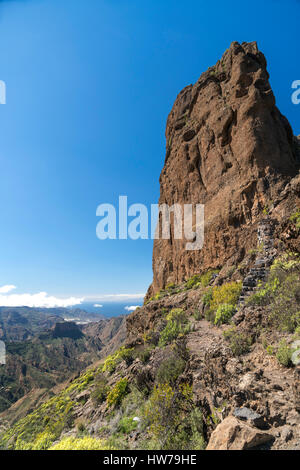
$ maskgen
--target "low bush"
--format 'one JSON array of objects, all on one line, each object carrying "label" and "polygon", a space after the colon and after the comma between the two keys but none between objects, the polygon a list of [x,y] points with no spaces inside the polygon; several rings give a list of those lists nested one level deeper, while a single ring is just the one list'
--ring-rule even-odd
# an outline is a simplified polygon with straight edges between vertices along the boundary
[{"label": "low bush", "polygon": [[208,287],[213,278],[214,275],[218,274],[219,270],[208,270],[206,273],[202,274],[200,278],[201,286],[205,288]]},{"label": "low bush", "polygon": [[179,308],[174,308],[176,309],[173,309],[168,313],[166,317],[167,321],[174,321],[181,324],[185,323],[187,321],[186,314],[183,309]]},{"label": "low bush", "polygon": [[166,326],[161,333],[159,341],[159,346],[161,347],[166,345],[171,342],[177,338],[181,331],[181,327],[177,322],[173,321],[169,321]]},{"label": "low bush", "polygon": [[251,305],[263,305],[269,307],[270,313],[269,318],[274,327],[280,330],[292,333],[300,324],[300,258],[298,254],[287,252],[276,259],[271,267],[269,276],[265,285],[259,284],[259,290],[248,299],[247,303]]},{"label": "low bush", "polygon": [[145,364],[148,362],[151,356],[152,347],[144,347],[136,352],[136,357],[138,358]]},{"label": "low bush", "polygon": [[192,387],[188,384],[183,384],[176,388],[176,389],[167,384],[161,384],[155,387],[148,401],[145,411],[145,416],[149,425],[148,430],[149,438],[144,446],[147,448],[162,450],[166,449],[175,450],[204,449],[205,445],[203,434],[203,423],[202,414],[193,402],[193,394]]},{"label": "low bush", "polygon": [[294,223],[296,228],[299,230],[300,230],[300,209],[297,210],[297,211],[290,216],[290,221]]},{"label": "low bush", "polygon": [[204,306],[209,306],[211,301],[212,301],[213,293],[213,288],[209,288],[202,297],[202,301]]},{"label": "low bush", "polygon": [[228,304],[236,306],[241,293],[242,287],[242,283],[239,281],[235,281],[227,283],[220,286],[213,287],[212,298],[210,304],[210,308],[216,311],[219,306],[223,304]]},{"label": "low bush", "polygon": [[132,419],[134,418],[130,417],[126,417],[126,416],[122,418],[121,419],[118,424],[117,432],[121,433],[126,435],[129,434],[135,430],[136,430],[137,426],[138,426],[138,422]]},{"label": "low bush", "polygon": [[166,288],[167,291],[171,291],[176,288],[176,287],[175,283],[171,283],[167,285]]},{"label": "low bush", "polygon": [[190,289],[201,287],[205,288],[209,285],[214,275],[218,273],[220,271],[218,270],[213,270],[211,269],[201,275],[200,274],[196,274],[194,275],[186,281],[185,285],[185,289],[189,290]]},{"label": "low bush", "polygon": [[292,365],[292,361],[291,359],[293,351],[292,350],[288,345],[285,340],[282,340],[279,344],[277,351],[276,356],[277,359],[280,364],[286,367],[291,367]]},{"label": "low bush", "polygon": [[133,359],[133,348],[125,348],[123,345],[121,348],[117,350],[114,354],[110,355],[105,359],[104,364],[102,368],[102,372],[106,372],[113,373],[115,370],[118,364],[123,360],[125,360],[127,364],[131,363]]},{"label": "low bush", "polygon": [[201,284],[201,276],[197,274],[194,275],[186,281],[185,285],[185,289],[189,290],[190,289],[199,287]]},{"label": "low bush", "polygon": [[257,285],[258,290],[247,299],[246,302],[247,305],[258,305],[262,306],[266,305],[270,302],[271,298],[276,292],[279,286],[279,281],[277,277],[276,277],[272,279],[270,278],[267,283],[263,286],[262,282],[260,281]]},{"label": "low bush", "polygon": [[198,309],[194,309],[193,316],[196,321],[200,321],[203,317],[202,312]]},{"label": "low bush", "polygon": [[242,283],[239,281],[234,281],[232,282],[226,283],[220,286],[215,286],[212,290],[208,295],[206,299],[207,304],[208,308],[206,311],[205,315],[207,319],[214,322],[219,307],[221,307],[218,315],[223,316],[223,305],[231,305],[230,309],[235,308],[241,293],[242,287]]},{"label": "low bush", "polygon": [[55,440],[55,435],[50,433],[46,431],[37,436],[34,442],[29,443],[24,441],[20,438],[17,441],[15,449],[18,450],[47,450],[52,444]]},{"label": "low bush", "polygon": [[225,323],[229,323],[229,322],[236,311],[236,309],[234,305],[226,304],[221,304],[217,309],[214,322],[215,325],[220,325]]},{"label": "low bush", "polygon": [[91,397],[94,403],[95,404],[99,404],[103,403],[106,399],[109,391],[109,387],[107,385],[107,380],[103,373],[99,372],[95,377],[95,383],[94,388],[91,394]]}]

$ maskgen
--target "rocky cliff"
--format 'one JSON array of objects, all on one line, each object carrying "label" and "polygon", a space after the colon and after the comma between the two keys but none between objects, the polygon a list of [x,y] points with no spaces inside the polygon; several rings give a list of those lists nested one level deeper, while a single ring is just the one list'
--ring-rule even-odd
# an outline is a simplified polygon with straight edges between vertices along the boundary
[{"label": "rocky cliff", "polygon": [[83,327],[84,335],[97,336],[106,346],[100,351],[109,354],[104,361],[87,370],[44,404],[13,425],[5,424],[0,435],[0,449],[46,449],[52,446],[65,449],[214,449],[299,449],[300,429],[300,245],[300,211],[299,138],[295,138],[288,122],[275,106],[275,99],[269,84],[265,58],[254,43],[233,43],[220,61],[201,76],[197,83],[184,89],[176,100],[167,122],[167,154],[161,177],[161,204],[205,203],[205,241],[202,251],[185,251],[185,241],[174,240],[174,229],[170,240],[155,240],[153,255],[153,282],[143,305],[126,318],[126,344],[115,351],[117,343],[125,339],[123,319],[115,320],[105,329],[100,324]]},{"label": "rocky cliff", "polygon": [[[277,108],[269,80],[266,59],[255,42],[239,44],[234,42],[216,65],[201,75],[196,83],[185,88],[180,92],[168,117],[166,129],[166,158],[160,178],[160,195],[159,204],[176,204],[200,203],[205,205],[205,237],[203,250],[185,251],[185,240],[175,240],[173,230],[169,240],[155,240],[153,254],[153,282],[148,294],[148,298],[171,282],[180,283],[195,273],[203,272],[208,269],[235,265],[243,260],[248,250],[256,244],[256,226],[264,210],[269,211],[277,203],[282,191],[296,174],[299,168],[299,138],[294,137],[290,124]],[[274,216],[280,223],[288,211],[279,210]],[[290,204],[295,205],[294,199]]]}]

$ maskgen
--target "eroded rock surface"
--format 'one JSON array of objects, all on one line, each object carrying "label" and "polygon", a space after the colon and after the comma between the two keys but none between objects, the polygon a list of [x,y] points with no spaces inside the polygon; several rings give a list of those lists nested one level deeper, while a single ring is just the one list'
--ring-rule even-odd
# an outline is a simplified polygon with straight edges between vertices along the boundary
[{"label": "eroded rock surface", "polygon": [[273,436],[267,432],[262,431],[248,425],[232,416],[229,416],[221,423],[217,427],[213,433],[207,447],[207,450],[247,450],[255,448],[271,442],[275,439]]}]

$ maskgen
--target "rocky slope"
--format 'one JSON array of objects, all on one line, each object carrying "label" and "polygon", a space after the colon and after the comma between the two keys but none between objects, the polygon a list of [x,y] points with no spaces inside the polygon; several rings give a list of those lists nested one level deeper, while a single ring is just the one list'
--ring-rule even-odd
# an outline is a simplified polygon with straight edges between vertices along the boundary
[{"label": "rocky slope", "polygon": [[[167,120],[166,137],[167,146],[165,163],[160,178],[160,204],[172,204],[198,203],[205,204],[205,234],[204,249],[195,251],[185,251],[186,240],[175,240],[173,229],[169,240],[155,240],[153,254],[153,283],[149,290],[148,298],[171,282],[180,283],[196,272],[204,271],[211,267],[219,267],[240,263],[249,249],[256,244],[256,224],[261,217],[262,211],[271,208],[283,197],[282,192],[297,173],[299,166],[299,138],[294,137],[289,123],[276,107],[275,98],[270,85],[265,56],[259,51],[256,43],[233,43],[216,65],[201,75],[198,81],[182,90],[176,100]],[[273,214],[280,223],[286,216],[286,209],[282,206]],[[290,200],[291,205],[295,204],[295,200]]]}]

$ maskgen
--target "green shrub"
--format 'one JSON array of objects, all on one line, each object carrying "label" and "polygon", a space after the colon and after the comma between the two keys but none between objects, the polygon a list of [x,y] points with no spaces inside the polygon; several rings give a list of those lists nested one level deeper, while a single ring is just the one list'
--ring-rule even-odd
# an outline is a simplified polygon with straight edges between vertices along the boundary
[{"label": "green shrub", "polygon": [[181,437],[182,442],[187,444],[184,445],[189,447],[190,449],[195,450],[204,450],[206,446],[203,434],[203,417],[202,413],[198,408],[194,408],[191,412],[187,417],[187,424],[186,428],[190,428],[190,432],[185,432],[185,435]]},{"label": "green shrub", "polygon": [[166,345],[171,342],[177,338],[181,331],[181,326],[175,321],[169,321],[166,326],[161,333],[159,341],[159,346],[161,347]]},{"label": "green shrub", "polygon": [[274,354],[274,347],[271,345],[267,345],[265,349],[266,349],[267,354],[271,356]]},{"label": "green shrub", "polygon": [[287,252],[275,260],[271,267],[268,279],[264,286],[260,283],[258,286],[259,290],[246,301],[251,305],[262,305],[269,306],[270,313],[269,318],[274,327],[282,331],[293,332],[300,324],[300,276],[300,259],[298,254]]},{"label": "green shrub", "polygon": [[249,305],[259,305],[261,306],[266,305],[270,302],[272,297],[276,292],[280,285],[279,279],[276,277],[273,278],[269,278],[268,282],[263,286],[261,281],[257,284],[258,290],[248,298],[246,302],[248,306]]},{"label": "green shrub", "polygon": [[200,321],[201,320],[203,316],[201,311],[198,309],[194,309],[193,316],[194,317],[196,321]]},{"label": "green shrub", "polygon": [[291,361],[292,354],[292,350],[288,345],[285,340],[282,340],[279,344],[278,351],[277,349],[276,357],[279,363],[284,366],[287,367],[291,367],[292,365],[292,359]]},{"label": "green shrub", "polygon": [[193,402],[193,394],[192,387],[188,384],[183,384],[173,389],[169,384],[161,384],[155,387],[145,408],[145,417],[148,422],[148,432],[150,439],[148,438],[145,447],[149,449],[174,450],[204,449],[205,445],[203,437],[203,423],[202,414]]},{"label": "green shrub", "polygon": [[102,372],[107,372],[111,373],[114,372],[118,364],[123,360],[125,360],[127,364],[131,364],[130,363],[133,359],[133,348],[125,348],[125,346],[122,346],[121,348],[117,350],[114,354],[110,355],[105,359],[104,364],[102,368]]},{"label": "green shrub", "polygon": [[212,301],[213,295],[213,288],[209,288],[206,293],[202,296],[202,301],[204,306],[209,306],[211,301]]},{"label": "green shrub", "polygon": [[[71,427],[74,421],[73,412],[74,403],[71,399],[69,393],[70,387],[41,405],[21,419],[3,433],[0,438],[0,448],[9,449],[24,449],[28,450],[41,448],[46,446],[51,439],[55,440],[59,437],[62,431]],[[82,377],[73,382],[72,390],[77,390],[77,387],[81,384]]]},{"label": "green shrub", "polygon": [[294,338],[295,340],[300,338],[300,326],[296,327],[296,328],[294,332]]},{"label": "green shrub", "polygon": [[149,433],[151,436],[159,441],[161,448],[164,448],[166,442],[169,436],[168,435],[171,429],[175,427],[176,420],[175,405],[176,398],[175,397],[175,393],[171,386],[167,384],[159,384],[161,385],[155,386],[147,405],[145,412],[145,416],[149,424]]},{"label": "green shrub", "polygon": [[130,393],[127,394],[122,401],[121,408],[122,412],[126,417],[130,411],[131,416],[134,412],[136,416],[138,416],[142,415],[143,411],[143,407],[145,403],[145,395],[135,386],[130,385]]},{"label": "green shrub", "polygon": [[185,368],[185,361],[181,357],[177,357],[173,355],[162,362],[157,372],[156,377],[158,383],[163,384],[169,384],[173,385],[177,379],[183,372]]},{"label": "green shrub", "polygon": [[167,321],[174,321],[180,324],[182,324],[186,322],[187,321],[186,316],[186,315],[183,309],[179,308],[175,308],[170,311],[166,317]]},{"label": "green shrub", "polygon": [[[215,286],[212,290],[207,292],[205,299],[203,299],[208,307],[205,312],[205,316],[207,320],[214,322],[218,308],[226,304],[232,306],[229,308],[236,307],[239,298],[241,293],[242,288],[242,284],[240,281],[226,283],[220,286]],[[223,306],[219,311],[219,316],[222,316]],[[218,318],[218,324],[220,321]]]},{"label": "green shrub", "polygon": [[167,291],[171,291],[176,288],[176,287],[175,283],[171,283],[167,285],[166,288]]},{"label": "green shrub", "polygon": [[86,431],[86,426],[84,422],[82,421],[81,421],[77,423],[77,429],[78,433],[82,434],[83,433]]},{"label": "green shrub", "polygon": [[133,418],[131,417],[127,417],[125,416],[119,421],[117,430],[118,432],[126,435],[131,433],[132,432],[137,428],[138,424],[138,422],[133,420]]},{"label": "green shrub", "polygon": [[251,350],[250,349],[252,343],[252,339],[243,333],[238,332],[236,327],[233,327],[223,332],[224,337],[229,343],[230,348],[234,356],[239,356],[247,353]]},{"label": "green shrub", "polygon": [[272,312],[270,318],[274,326],[284,331],[293,332],[300,324],[300,258],[299,254],[288,252],[276,259],[271,268],[270,279],[268,283],[273,282],[277,280],[276,290],[271,294],[270,308]]},{"label": "green shrub", "polygon": [[150,348],[157,345],[158,343],[159,338],[159,334],[158,332],[151,329],[144,333],[143,335],[144,347],[146,344],[150,345]]},{"label": "green shrub", "polygon": [[120,379],[115,385],[112,390],[108,393],[107,398],[107,403],[108,407],[111,407],[120,405],[123,399],[127,394],[129,392],[128,381],[125,377],[124,379]]},{"label": "green shrub", "polygon": [[228,323],[231,319],[233,315],[236,311],[236,309],[234,305],[226,304],[221,304],[217,309],[214,322],[215,325],[220,325],[226,323]]},{"label": "green shrub", "polygon": [[185,286],[186,290],[198,287],[201,285],[201,276],[197,274],[194,275],[186,281]]},{"label": "green shrub", "polygon": [[176,339],[183,336],[189,332],[190,330],[190,325],[189,323],[185,325],[181,325],[174,321],[169,321],[164,329],[161,333],[159,343],[159,347],[163,347],[170,343]]},{"label": "green shrub", "polygon": [[194,275],[186,281],[185,285],[185,289],[187,290],[200,287],[200,286],[205,288],[208,286],[212,279],[214,274],[218,274],[219,270],[213,270],[211,269],[206,272],[200,275],[201,274],[196,274]]},{"label": "green shrub", "polygon": [[16,450],[47,450],[52,444],[55,440],[55,435],[50,433],[46,431],[37,436],[33,443],[27,443],[21,440],[23,439],[19,438],[16,444]]},{"label": "green shrub", "polygon": [[202,287],[208,287],[212,279],[215,274],[218,274],[219,270],[208,270],[207,272],[201,275],[200,280]]},{"label": "green shrub", "polygon": [[188,322],[187,317],[183,309],[179,308],[175,308],[170,311],[166,317],[167,323],[165,327],[162,331],[160,335],[159,344],[160,347],[164,346],[176,339],[180,335],[186,334],[189,330],[190,326]]}]

